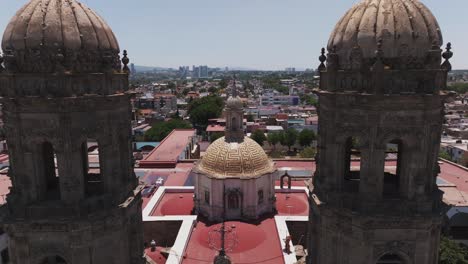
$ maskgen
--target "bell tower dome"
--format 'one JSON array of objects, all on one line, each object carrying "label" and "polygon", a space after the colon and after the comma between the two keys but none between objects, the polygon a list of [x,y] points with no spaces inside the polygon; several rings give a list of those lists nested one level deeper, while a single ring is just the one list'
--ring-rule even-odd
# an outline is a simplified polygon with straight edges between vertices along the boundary
[{"label": "bell tower dome", "polygon": [[[126,51],[121,61],[119,54],[120,50],[113,32],[103,19],[92,10],[75,0],[30,0],[11,20],[4,33],[2,43],[3,55],[0,60],[0,91],[10,162],[9,175],[12,181],[12,189],[7,198],[8,211],[2,224],[10,238],[10,256],[13,263],[47,264],[52,263],[83,264],[92,263],[141,264],[143,251],[140,186],[133,170],[131,139],[131,110]],[[88,152],[94,151],[96,155],[90,160]]]},{"label": "bell tower dome", "polygon": [[334,263],[402,263],[406,264],[417,263],[438,264],[438,251],[441,226],[442,195],[437,186],[438,158],[446,94],[441,91],[446,87],[447,73],[452,69],[449,60],[452,56],[450,42],[443,53],[441,49],[442,35],[438,24],[432,13],[419,0],[363,0],[346,13],[338,23],[331,35],[327,50],[323,49],[320,58],[320,87],[316,92],[319,97],[319,119],[317,167],[310,197],[310,234],[309,263],[329,264]]}]

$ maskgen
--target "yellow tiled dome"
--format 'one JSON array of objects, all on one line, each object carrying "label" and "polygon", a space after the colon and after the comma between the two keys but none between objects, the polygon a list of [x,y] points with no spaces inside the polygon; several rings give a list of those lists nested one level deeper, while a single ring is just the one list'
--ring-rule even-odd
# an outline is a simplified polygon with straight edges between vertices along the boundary
[{"label": "yellow tiled dome", "polygon": [[254,178],[265,174],[274,172],[276,170],[273,163],[268,157],[260,145],[253,140],[247,137],[245,137],[243,142],[239,143],[235,142],[231,143],[226,142],[224,137],[217,140],[210,145],[201,161],[197,165],[195,169],[196,172],[205,174],[212,177],[219,178]]}]

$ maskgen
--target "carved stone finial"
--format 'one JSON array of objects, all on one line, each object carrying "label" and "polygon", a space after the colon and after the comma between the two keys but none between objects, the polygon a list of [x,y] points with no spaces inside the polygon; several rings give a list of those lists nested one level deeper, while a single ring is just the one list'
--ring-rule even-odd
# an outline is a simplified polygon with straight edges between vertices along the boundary
[{"label": "carved stone finial", "polygon": [[446,47],[446,51],[442,53],[442,56],[445,60],[442,65],[441,68],[447,71],[451,71],[452,70],[452,66],[449,60],[453,57],[453,52],[451,51],[452,47],[450,42],[448,42]]},{"label": "carved stone finial", "polygon": [[321,50],[321,54],[319,58],[320,63],[321,62],[318,68],[319,71],[324,71],[326,68],[325,64],[324,64],[327,59],[327,56],[325,54],[325,48],[322,48]]},{"label": "carved stone finial", "polygon": [[128,66],[130,60],[129,59],[127,55],[128,55],[127,50],[124,50],[123,53],[122,64],[123,62],[123,67],[122,71],[125,73],[130,73],[130,70]]}]

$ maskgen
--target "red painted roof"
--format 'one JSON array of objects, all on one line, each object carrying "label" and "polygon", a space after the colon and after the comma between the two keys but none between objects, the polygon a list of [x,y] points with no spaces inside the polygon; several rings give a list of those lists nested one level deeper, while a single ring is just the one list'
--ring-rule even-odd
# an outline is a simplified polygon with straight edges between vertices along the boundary
[{"label": "red painted roof", "polygon": [[153,211],[151,215],[154,216],[182,215],[191,215],[194,207],[194,203],[193,198],[194,192],[182,193],[183,192],[177,193],[173,193],[165,192],[162,198],[158,203]]},{"label": "red painted roof", "polygon": [[[228,249],[227,254],[233,263],[252,263],[275,264],[284,264],[283,253],[280,244],[274,218],[268,218],[259,223],[253,224],[235,221],[226,222],[226,227],[234,231],[226,233],[226,246]],[[199,221],[193,231],[183,258],[183,264],[189,264],[212,263],[215,257],[219,253],[211,246],[220,247],[220,243],[219,234],[212,231],[220,228],[220,224],[212,225]]]},{"label": "red painted roof", "polygon": [[154,149],[149,154],[144,160],[140,161],[139,165],[143,168],[174,168],[179,160],[179,157],[186,148],[190,141],[191,137],[195,136],[196,130],[194,129],[175,129]]},{"label": "red painted roof", "polygon": [[468,169],[457,164],[451,163],[452,162],[443,161],[440,165],[441,172],[439,176],[440,177],[445,180],[457,186],[457,189],[461,191],[466,192],[468,193]]},{"label": "red painted roof", "polygon": [[305,216],[309,216],[309,209],[308,198],[305,192],[298,193],[282,193],[276,192],[276,207],[279,215],[286,215]]}]

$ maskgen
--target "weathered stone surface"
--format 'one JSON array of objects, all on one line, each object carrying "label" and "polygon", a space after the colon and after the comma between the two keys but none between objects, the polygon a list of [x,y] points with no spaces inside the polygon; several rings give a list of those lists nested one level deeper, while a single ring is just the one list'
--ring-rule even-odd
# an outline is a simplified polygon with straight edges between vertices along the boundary
[{"label": "weathered stone surface", "polygon": [[427,51],[434,46],[440,47],[443,42],[441,31],[438,22],[432,13],[424,4],[417,0],[363,0],[347,12],[337,24],[329,39],[328,50],[331,51],[335,46],[340,59],[340,64],[345,67],[351,63],[350,55],[354,47],[359,47],[362,51],[362,55],[364,59],[375,58],[375,52],[377,48],[379,39],[382,39],[382,50],[385,58],[393,58],[408,57],[414,60],[425,59]]},{"label": "weathered stone surface", "polygon": [[11,72],[33,73],[64,72],[81,72],[120,71],[121,65],[119,58],[119,45],[112,31],[105,21],[92,10],[75,0],[32,0],[17,12],[10,22],[3,36],[2,47],[4,53],[6,69]]},{"label": "weathered stone surface", "polygon": [[[309,256],[308,263],[332,264],[375,263],[384,255],[399,256],[401,263],[438,263],[438,249],[443,207],[441,192],[437,189],[438,155],[446,95],[440,91],[445,87],[452,54],[450,44],[443,54],[445,61],[442,65],[441,49],[442,37],[436,20],[423,4],[416,0],[364,0],[349,11],[338,24],[331,36],[327,56],[322,51],[320,72],[321,78],[320,89],[315,91],[319,97],[319,119],[317,167],[313,189],[310,197]],[[397,158],[391,166],[386,166],[386,156],[396,154]],[[360,166],[352,169],[351,157],[359,156]],[[389,151],[396,146],[397,152]]]},{"label": "weathered stone surface", "polygon": [[[143,247],[140,186],[133,170],[133,158],[131,144],[131,95],[128,91],[128,73],[121,70],[118,45],[112,32],[102,19],[91,10],[74,0],[32,0],[22,8],[12,20],[4,35],[2,46],[4,51],[5,69],[0,67],[0,90],[6,138],[9,146],[10,167],[9,174],[12,180],[12,189],[7,198],[8,211],[1,216],[2,223],[10,238],[10,256],[13,263],[43,263],[47,258],[55,261],[57,257],[69,264],[103,263],[126,264],[143,264]],[[97,140],[99,151],[99,172],[89,170],[87,140]]]}]

